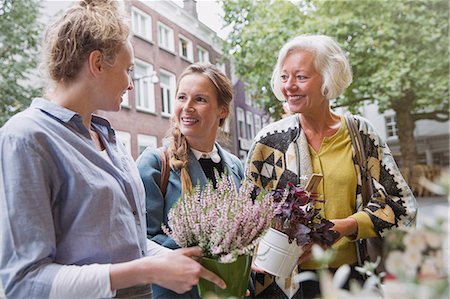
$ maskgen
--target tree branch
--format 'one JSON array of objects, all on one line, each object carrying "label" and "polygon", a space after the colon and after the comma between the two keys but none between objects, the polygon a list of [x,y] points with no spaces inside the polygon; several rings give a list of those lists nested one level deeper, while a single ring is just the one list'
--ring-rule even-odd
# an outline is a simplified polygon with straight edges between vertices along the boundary
[{"label": "tree branch", "polygon": [[426,119],[429,119],[434,120],[440,122],[445,122],[449,120],[449,111],[447,110],[436,110],[438,111],[420,113],[416,113],[412,115],[414,121]]},{"label": "tree branch", "polygon": [[333,108],[345,107],[352,106],[354,104],[355,104],[366,101],[367,100],[371,100],[371,98],[359,98],[351,101],[347,101],[344,103],[335,103],[337,104],[333,105]]}]

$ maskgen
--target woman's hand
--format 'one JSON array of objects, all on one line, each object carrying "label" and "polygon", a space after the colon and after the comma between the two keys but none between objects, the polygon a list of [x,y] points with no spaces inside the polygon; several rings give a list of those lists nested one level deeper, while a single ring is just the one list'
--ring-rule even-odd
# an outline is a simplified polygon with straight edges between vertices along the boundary
[{"label": "woman's hand", "polygon": [[198,284],[200,277],[210,281],[222,288],[226,287],[225,283],[222,279],[212,272],[201,266],[194,258],[203,256],[200,247],[192,247],[190,248],[184,248],[175,250],[160,257],[163,263],[164,267],[159,274],[156,283],[162,286],[173,290],[178,293],[183,293],[191,290],[193,286]]},{"label": "woman's hand", "polygon": [[347,236],[352,236],[357,234],[358,230],[358,224],[357,222],[354,218],[350,217],[346,217],[348,218],[341,219],[337,219],[329,220],[335,224],[333,225],[332,229],[340,234],[340,236],[336,241],[340,240],[342,237]]},{"label": "woman's hand", "polygon": [[299,259],[298,258],[298,263],[299,265],[308,260],[312,257],[312,249],[313,243],[308,243],[302,247],[303,251],[303,252]]},{"label": "woman's hand", "polygon": [[201,277],[214,283],[222,288],[226,287],[225,283],[222,279],[212,272],[201,266],[194,258],[202,256],[201,248],[197,247],[191,247],[174,250],[161,255],[146,257],[128,262],[111,265],[110,271],[111,289],[116,290],[136,285],[154,283],[179,293],[183,293],[191,290],[193,286],[197,285]]},{"label": "woman's hand", "polygon": [[260,273],[265,274],[266,272],[261,268],[257,267],[254,263],[255,262],[252,262],[251,269],[251,271],[258,273]]}]

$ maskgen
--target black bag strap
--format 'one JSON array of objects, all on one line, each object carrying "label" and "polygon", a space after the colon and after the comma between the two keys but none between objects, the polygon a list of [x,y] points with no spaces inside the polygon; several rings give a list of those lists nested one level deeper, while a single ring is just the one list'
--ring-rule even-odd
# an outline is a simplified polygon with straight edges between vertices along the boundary
[{"label": "black bag strap", "polygon": [[163,147],[159,147],[161,148],[158,148],[160,154],[161,164],[161,175],[160,188],[161,192],[165,198],[167,188],[170,171],[170,168],[168,156],[166,149]]},{"label": "black bag strap", "polygon": [[346,115],[346,120],[349,133],[352,143],[355,149],[356,153],[357,162],[360,168],[362,180],[362,198],[363,206],[366,207],[371,198],[373,194],[373,189],[371,176],[368,167],[368,163],[363,144],[362,138],[355,119],[352,115]]}]

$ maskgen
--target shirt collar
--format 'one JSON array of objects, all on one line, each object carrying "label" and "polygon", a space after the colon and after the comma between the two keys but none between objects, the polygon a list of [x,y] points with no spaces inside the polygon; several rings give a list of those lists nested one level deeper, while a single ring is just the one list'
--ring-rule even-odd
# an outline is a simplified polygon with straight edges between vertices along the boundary
[{"label": "shirt collar", "polygon": [[197,160],[202,159],[200,158],[206,159],[210,158],[214,163],[219,163],[221,160],[221,158],[219,154],[218,155],[218,150],[216,146],[217,145],[214,145],[213,150],[209,152],[203,152],[190,148]]},{"label": "shirt collar", "polygon": [[38,109],[66,123],[68,123],[71,119],[75,118],[79,118],[81,121],[81,116],[75,112],[43,98],[37,98],[32,101],[31,107]]},{"label": "shirt collar", "polygon": [[[35,98],[32,103],[31,107],[38,109],[62,121],[63,122],[68,123],[72,120],[82,125],[82,119],[81,115],[71,110],[61,106],[49,100],[42,98]],[[92,124],[98,124],[107,128],[110,133],[112,130],[111,126],[108,120],[98,115],[92,114]]]}]

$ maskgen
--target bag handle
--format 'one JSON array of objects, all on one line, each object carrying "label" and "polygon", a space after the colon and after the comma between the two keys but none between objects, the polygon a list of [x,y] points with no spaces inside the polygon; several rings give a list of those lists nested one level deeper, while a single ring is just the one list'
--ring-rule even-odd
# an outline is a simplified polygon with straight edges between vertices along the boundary
[{"label": "bag handle", "polygon": [[346,119],[350,137],[353,145],[355,149],[356,153],[357,162],[360,167],[361,172],[362,176],[362,198],[363,206],[366,207],[371,198],[373,194],[373,190],[372,181],[369,171],[367,158],[365,154],[362,138],[355,119],[352,115],[346,115]]},{"label": "bag handle", "polygon": [[164,147],[160,147],[162,148],[158,148],[160,154],[161,164],[161,174],[160,189],[164,197],[165,197],[167,188],[170,171],[169,159],[168,158],[167,152]]}]

